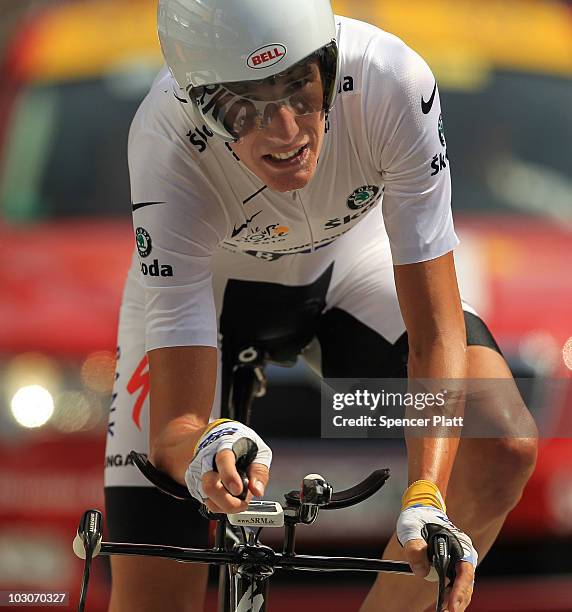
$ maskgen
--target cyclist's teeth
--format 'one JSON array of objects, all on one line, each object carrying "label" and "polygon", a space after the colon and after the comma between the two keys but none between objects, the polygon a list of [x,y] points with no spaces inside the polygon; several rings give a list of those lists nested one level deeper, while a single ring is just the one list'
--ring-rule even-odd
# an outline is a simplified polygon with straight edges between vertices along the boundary
[{"label": "cyclist's teeth", "polygon": [[301,152],[301,151],[303,147],[301,148],[288,153],[276,154],[271,154],[272,159],[283,160],[287,160],[292,158]]}]

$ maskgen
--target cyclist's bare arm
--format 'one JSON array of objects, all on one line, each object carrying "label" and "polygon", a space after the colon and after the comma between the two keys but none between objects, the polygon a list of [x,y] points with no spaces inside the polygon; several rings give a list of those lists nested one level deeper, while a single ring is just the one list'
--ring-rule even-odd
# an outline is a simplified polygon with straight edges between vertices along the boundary
[{"label": "cyclist's bare arm", "polygon": [[[400,306],[409,337],[409,378],[444,379],[464,378],[466,374],[466,334],[452,252],[441,257],[425,262],[407,265],[395,266],[395,279]],[[458,437],[411,437],[407,439],[409,478],[410,483],[422,479],[434,482],[445,496],[458,445]]]},{"label": "cyclist's bare arm", "polygon": [[149,351],[150,385],[150,460],[160,469],[166,472],[181,484],[185,485],[184,474],[193,456],[195,445],[208,423],[215,393],[217,365],[217,350],[213,347],[192,346],[163,348]]},{"label": "cyclist's bare arm", "polygon": [[[193,346],[164,348],[153,350],[148,353],[150,374],[150,461],[157,467],[168,474],[178,482],[185,485],[185,473],[194,456],[196,445],[208,424],[215,393],[218,355],[214,347]],[[250,471],[251,492],[245,501],[241,501],[230,495],[228,490],[237,495],[242,491],[242,482],[236,469],[233,451],[225,450],[217,455],[218,472],[209,472],[204,476],[203,486],[208,499],[207,505],[212,512],[239,512],[245,509],[253,493],[260,494],[260,490],[255,488],[254,481],[262,481],[265,486],[268,479],[268,470],[254,463]]]},{"label": "cyclist's bare arm", "polygon": [[[436,259],[421,263],[395,267],[395,280],[402,313],[408,331],[410,354],[408,366],[410,378],[427,378],[444,379],[465,378],[467,370],[466,334],[455,270],[453,254],[449,253]],[[436,484],[441,492],[445,496],[459,441],[456,437],[414,437],[407,437],[408,461],[408,476],[410,484],[419,480],[427,480]],[[457,576],[449,596],[450,610],[464,610],[471,598],[475,567],[469,563],[456,563]],[[416,575],[425,576],[429,570],[425,542],[413,540],[405,543],[405,556]]]}]

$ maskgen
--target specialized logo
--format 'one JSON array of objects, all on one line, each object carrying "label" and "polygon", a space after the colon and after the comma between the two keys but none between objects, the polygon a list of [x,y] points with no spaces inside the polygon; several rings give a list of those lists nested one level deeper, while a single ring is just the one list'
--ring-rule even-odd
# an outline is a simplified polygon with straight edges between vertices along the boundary
[{"label": "specialized logo", "polygon": [[436,94],[437,86],[436,81],[430,98],[426,103],[422,95],[422,97],[421,101],[422,111],[425,114],[429,114],[432,108]]},{"label": "specialized logo", "polygon": [[173,277],[174,275],[172,266],[165,264],[160,264],[159,259],[154,259],[151,264],[141,263],[141,272],[144,276],[159,277]]},{"label": "specialized logo", "polygon": [[147,354],[142,359],[133,373],[126,387],[129,394],[132,395],[139,391],[138,395],[133,408],[132,417],[134,423],[139,430],[141,430],[141,412],[145,401],[149,394],[150,387],[149,366]]},{"label": "specialized logo", "polygon": [[272,44],[260,48],[253,52],[249,57],[246,64],[251,68],[256,70],[272,66],[280,62],[287,54],[287,48],[281,44]]},{"label": "specialized logo", "polygon": [[238,227],[238,229],[235,225],[233,229],[232,236],[230,237],[234,238],[243,231],[247,229],[249,225],[258,215],[262,213],[262,211],[259,211],[253,215],[249,218],[246,219],[245,223]]},{"label": "specialized logo", "polygon": [[359,188],[352,193],[348,199],[347,206],[352,210],[358,210],[363,208],[376,198],[380,190],[378,186],[367,185]]},{"label": "specialized logo", "polygon": [[446,148],[446,142],[444,130],[444,125],[443,121],[442,114],[440,114],[438,122],[438,128],[439,138],[442,146]]},{"label": "specialized logo", "polygon": [[137,249],[139,254],[143,259],[149,256],[152,250],[152,243],[150,234],[142,227],[138,227],[135,232]]}]

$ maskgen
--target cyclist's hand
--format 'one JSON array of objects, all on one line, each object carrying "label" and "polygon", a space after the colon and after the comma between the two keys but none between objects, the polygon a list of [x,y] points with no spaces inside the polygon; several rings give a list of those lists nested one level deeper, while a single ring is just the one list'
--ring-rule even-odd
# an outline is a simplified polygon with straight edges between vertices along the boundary
[{"label": "cyclist's hand", "polygon": [[462,560],[457,563],[456,568],[457,575],[454,584],[447,591],[444,610],[448,612],[463,612],[468,606],[471,600],[474,581],[474,577],[478,556],[470,538],[453,524],[442,510],[429,506],[412,506],[402,511],[399,517],[397,525],[397,538],[404,547],[405,556],[416,576],[427,577],[431,568],[427,553],[427,544],[422,534],[423,526],[429,523],[441,525],[450,531],[460,541],[464,554]]},{"label": "cyclist's hand", "polygon": [[463,612],[469,606],[473,592],[475,569],[471,563],[461,561],[456,564],[456,577],[454,583],[447,588],[444,603],[444,612]]},{"label": "cyclist's hand", "polygon": [[[262,439],[250,428],[237,421],[224,420],[211,423],[198,441],[195,455],[186,472],[185,479],[189,490],[196,499],[204,503],[214,513],[234,513],[244,511],[253,495],[259,496],[263,494],[269,478],[269,469],[272,458],[272,452]],[[232,447],[239,438],[249,438],[257,445],[258,451],[254,461],[246,471],[249,482],[247,499],[243,501],[235,497],[241,494],[243,486],[235,464],[236,460]],[[213,470],[214,465],[218,471]]]}]

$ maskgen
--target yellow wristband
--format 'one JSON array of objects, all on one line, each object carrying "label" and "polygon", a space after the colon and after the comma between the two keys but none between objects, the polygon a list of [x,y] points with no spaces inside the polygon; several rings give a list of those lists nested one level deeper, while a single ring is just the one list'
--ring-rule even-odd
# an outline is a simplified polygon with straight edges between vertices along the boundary
[{"label": "yellow wristband", "polygon": [[228,422],[234,422],[230,419],[222,418],[224,419],[219,419],[209,423],[205,430],[199,439],[196,444],[193,452],[193,456],[195,456],[198,448],[201,442],[209,432],[217,426],[223,423]]},{"label": "yellow wristband", "polygon": [[441,510],[446,514],[446,505],[438,487],[432,482],[425,480],[418,480],[409,486],[403,495],[402,500],[402,511],[413,506],[420,505],[431,506]]}]

